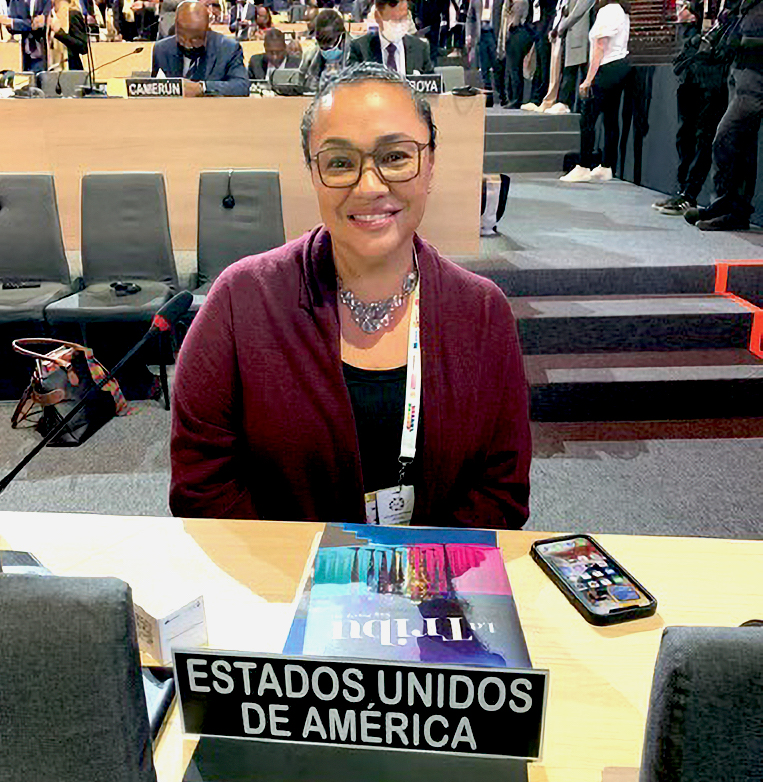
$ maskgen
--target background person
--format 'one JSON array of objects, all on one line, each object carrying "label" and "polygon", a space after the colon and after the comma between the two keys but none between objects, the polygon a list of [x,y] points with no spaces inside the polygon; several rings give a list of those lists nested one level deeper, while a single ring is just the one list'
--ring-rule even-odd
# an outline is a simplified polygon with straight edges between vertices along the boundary
[{"label": "background person", "polygon": [[256,5],[253,0],[239,0],[232,6],[229,23],[229,31],[234,34],[237,40],[247,40],[249,35],[249,28],[254,22]]},{"label": "background person", "polygon": [[187,97],[197,97],[205,94],[244,97],[249,95],[249,86],[241,45],[233,39],[209,30],[210,20],[208,10],[202,2],[187,0],[178,6],[176,16],[176,34],[154,44],[152,56],[152,76],[157,76],[160,72],[167,77],[183,77],[183,94]]},{"label": "background person", "polygon": [[374,7],[374,18],[378,26],[378,32],[372,31],[351,41],[350,63],[369,62],[379,63],[403,76],[417,73],[426,74],[435,72],[430,55],[430,48],[428,42],[409,34],[410,26],[409,6],[407,0],[376,0]]},{"label": "background person", "polygon": [[[379,65],[363,63],[325,81],[302,122],[303,149],[324,224],[280,248],[234,263],[217,279],[183,343],[173,387],[172,472],[170,503],[173,514],[189,517],[278,519],[363,522],[367,518],[365,494],[403,485],[415,488],[412,523],[440,526],[521,527],[528,514],[530,447],[526,384],[514,320],[507,299],[493,283],[449,262],[417,234],[434,180],[436,133],[429,105],[400,76]],[[401,473],[400,457],[404,418],[415,450]],[[422,400],[408,419],[405,387],[419,388]],[[420,341],[411,340],[411,319],[420,316]]]},{"label": "background person", "polygon": [[80,10],[77,0],[55,0],[48,21],[48,70],[58,71],[67,70],[83,70],[82,56],[87,56],[87,28],[85,19]]},{"label": "background person", "polygon": [[471,60],[477,59],[484,88],[487,92],[486,107],[494,106],[494,90],[498,95],[500,106],[506,106],[508,102],[506,92],[505,62],[504,51],[499,58],[497,43],[503,14],[504,0],[470,0],[466,23],[466,47]]},{"label": "background person", "polygon": [[293,69],[300,68],[301,58],[288,53],[286,40],[283,32],[276,28],[272,28],[265,33],[264,44],[265,52],[261,54],[256,54],[251,57],[248,66],[248,74],[250,79],[257,80],[272,80],[273,73],[277,70],[286,68]]},{"label": "background person", "polygon": [[264,5],[256,5],[255,11],[254,25],[249,28],[249,37],[253,40],[264,40],[266,31],[273,28],[272,14],[269,8]]},{"label": "background person", "polygon": [[505,71],[505,84],[506,108],[513,109],[520,108],[523,102],[525,85],[523,69],[524,60],[532,45],[532,36],[526,24],[529,10],[528,0],[504,0],[501,17],[498,47],[498,56],[503,58]]},{"label": "background person", "polygon": [[322,78],[343,69],[348,65],[350,57],[350,35],[346,32],[344,22],[340,14],[335,9],[326,9],[319,11],[315,19],[315,37],[317,45],[303,55],[298,75],[298,83],[310,91],[316,91]]},{"label": "background person", "polygon": [[51,9],[51,0],[11,0],[8,4],[8,15],[0,18],[0,24],[4,25],[13,33],[20,34],[22,71],[38,72],[43,71],[46,67],[46,22]]},{"label": "background person", "polygon": [[[580,85],[579,92],[583,99],[581,122],[581,144],[580,163],[569,173],[560,178],[566,182],[606,181],[611,180],[617,161],[619,141],[619,118],[621,98],[626,81],[631,72],[631,66],[627,58],[630,20],[622,4],[625,0],[603,0],[589,35],[591,53],[587,77]],[[599,114],[603,114],[605,141],[602,164],[592,170],[595,141],[595,127]]]}]

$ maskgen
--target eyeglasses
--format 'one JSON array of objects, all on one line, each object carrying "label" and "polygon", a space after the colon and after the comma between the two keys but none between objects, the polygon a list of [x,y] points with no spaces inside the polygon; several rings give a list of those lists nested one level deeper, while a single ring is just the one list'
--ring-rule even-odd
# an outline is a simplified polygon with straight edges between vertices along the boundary
[{"label": "eyeglasses", "polygon": [[334,188],[354,187],[360,181],[364,168],[364,159],[369,158],[373,159],[374,167],[381,180],[387,184],[401,183],[413,180],[419,175],[421,166],[421,152],[431,144],[405,140],[379,146],[369,154],[353,147],[340,147],[323,149],[310,159],[316,162],[320,179],[324,186]]}]

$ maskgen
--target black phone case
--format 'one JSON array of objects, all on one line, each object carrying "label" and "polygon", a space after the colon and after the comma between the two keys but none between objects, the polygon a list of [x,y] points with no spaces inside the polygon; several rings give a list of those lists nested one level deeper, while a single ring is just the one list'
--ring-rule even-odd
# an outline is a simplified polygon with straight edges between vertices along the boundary
[{"label": "black phone case", "polygon": [[[570,534],[536,541],[532,544],[530,553],[532,558],[561,591],[572,605],[589,623],[599,626],[603,626],[621,623],[632,620],[652,616],[657,610],[657,599],[592,537],[585,534]],[[623,575],[629,579],[650,601],[648,605],[631,607],[618,612],[605,615],[596,614],[581,600],[567,582],[562,579],[545,560],[538,551],[537,547],[543,544],[567,540],[576,538],[584,538],[592,543],[595,548],[617,565]]]}]

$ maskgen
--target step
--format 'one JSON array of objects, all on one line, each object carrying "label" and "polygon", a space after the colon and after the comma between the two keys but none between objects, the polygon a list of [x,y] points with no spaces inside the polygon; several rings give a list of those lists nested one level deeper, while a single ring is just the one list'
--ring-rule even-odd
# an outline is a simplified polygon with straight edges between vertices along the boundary
[{"label": "step", "polygon": [[580,147],[580,135],[578,131],[554,131],[541,133],[535,132],[488,132],[485,136],[485,152],[538,151],[559,151],[565,153]]},{"label": "step", "polygon": [[654,296],[524,297],[510,298],[524,354],[582,353],[621,350],[631,351],[745,348],[749,343],[753,314],[740,303],[724,297],[712,295]]},{"label": "step", "polygon": [[548,151],[546,152],[485,152],[483,162],[483,172],[487,174],[496,173],[525,173],[562,172],[563,162],[565,153],[557,151]]},{"label": "step", "polygon": [[[622,295],[709,294],[715,290],[715,267],[701,264],[678,266],[654,267],[544,268],[517,269],[504,258],[463,259],[459,262],[467,269],[496,283],[508,297],[531,296],[586,296],[594,292],[598,295]],[[729,289],[741,295],[742,281],[748,290],[754,287],[763,292],[763,265],[756,267],[730,267],[728,277]]]},{"label": "step", "polygon": [[538,132],[542,133],[551,132],[578,132],[580,127],[580,114],[551,115],[542,113],[514,110],[494,109],[486,109],[485,122],[485,129],[487,133],[498,132]]},{"label": "step", "polygon": [[689,419],[759,416],[763,394],[763,362],[744,349],[703,350],[623,353],[569,354],[525,356],[525,369],[531,392],[531,418],[538,421],[684,420]]}]

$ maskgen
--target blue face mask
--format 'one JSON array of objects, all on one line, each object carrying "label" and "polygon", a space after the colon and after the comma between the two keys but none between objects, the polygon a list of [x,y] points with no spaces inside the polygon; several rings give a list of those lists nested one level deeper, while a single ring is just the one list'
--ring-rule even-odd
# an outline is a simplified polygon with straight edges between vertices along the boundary
[{"label": "blue face mask", "polygon": [[341,59],[343,55],[342,38],[335,46],[328,50],[321,49],[321,55],[326,62],[334,63]]}]

